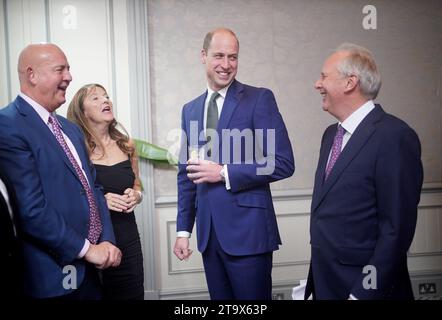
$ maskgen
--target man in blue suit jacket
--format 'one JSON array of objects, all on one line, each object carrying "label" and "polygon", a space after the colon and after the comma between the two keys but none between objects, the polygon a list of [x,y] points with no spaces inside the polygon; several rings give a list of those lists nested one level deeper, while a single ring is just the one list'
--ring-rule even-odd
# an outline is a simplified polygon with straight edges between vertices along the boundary
[{"label": "man in blue suit jacket", "polygon": [[[113,245],[114,235],[106,203],[100,189],[94,185],[95,172],[87,154],[83,136],[79,128],[65,119],[55,114],[55,110],[65,102],[65,92],[72,79],[66,57],[59,47],[52,44],[28,45],[20,54],[18,68],[21,92],[15,100],[0,112],[0,165],[14,188],[18,205],[17,227],[21,240],[24,262],[24,284],[25,294],[34,298],[45,298],[62,297],[70,299],[100,299],[100,290],[97,268],[105,268],[118,265],[121,258],[121,251]],[[86,194],[72,163],[56,138],[49,122],[50,117],[56,118],[60,124],[63,135],[69,149],[87,180],[99,211],[102,229],[98,242],[88,240],[90,207]]]},{"label": "man in blue suit jacket", "polygon": [[[294,171],[294,158],[288,134],[271,90],[244,85],[235,80],[237,71],[239,44],[236,35],[230,30],[222,28],[207,33],[201,55],[202,63],[206,65],[208,91],[184,106],[182,114],[182,125],[183,135],[178,176],[178,192],[177,239],[173,250],[179,259],[187,259],[191,253],[189,249],[189,239],[195,220],[198,239],[198,249],[202,253],[208,288],[212,299],[271,299],[272,281],[271,276],[273,251],[278,249],[281,243],[270,190],[270,183],[291,176]],[[191,148],[204,150],[205,155],[198,159],[197,152]],[[210,107],[215,109],[215,123],[211,121]]]},{"label": "man in blue suit jacket", "polygon": [[312,200],[310,229],[311,239],[311,262],[305,297],[319,299],[414,299],[407,266],[407,252],[413,239],[417,217],[417,211],[423,179],[420,142],[417,135],[404,121],[384,112],[380,105],[375,105],[372,100],[376,97],[381,85],[380,76],[371,53],[367,49],[351,44],[343,44],[325,61],[320,78],[315,85],[323,97],[323,109],[338,119],[340,123],[329,126],[323,135]]}]

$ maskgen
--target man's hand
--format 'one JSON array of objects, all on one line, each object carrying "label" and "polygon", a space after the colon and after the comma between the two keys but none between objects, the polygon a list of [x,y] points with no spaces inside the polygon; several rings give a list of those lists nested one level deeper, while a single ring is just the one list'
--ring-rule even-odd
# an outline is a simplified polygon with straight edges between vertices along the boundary
[{"label": "man's hand", "polygon": [[188,172],[187,176],[192,182],[196,184],[205,183],[216,183],[222,181],[222,177],[221,177],[220,173],[223,167],[223,166],[211,161],[206,160],[194,159],[189,159],[187,163],[188,164],[186,168],[187,172]]},{"label": "man's hand", "polygon": [[116,267],[120,264],[122,255],[121,251],[115,246],[109,242],[105,241],[97,245],[90,244],[89,248],[84,257],[86,261],[87,261],[93,264],[99,269],[105,269],[109,267]]},{"label": "man's hand", "polygon": [[185,259],[186,260],[189,258],[193,251],[189,248],[189,238],[183,237],[177,237],[176,240],[174,247],[174,254],[181,260]]}]

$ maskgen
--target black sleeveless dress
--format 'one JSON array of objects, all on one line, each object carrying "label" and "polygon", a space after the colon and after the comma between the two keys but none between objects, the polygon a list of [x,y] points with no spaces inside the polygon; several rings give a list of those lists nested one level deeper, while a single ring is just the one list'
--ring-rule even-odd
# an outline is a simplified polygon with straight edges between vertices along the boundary
[{"label": "black sleeveless dress", "polygon": [[[140,239],[136,222],[134,212],[128,213],[118,212],[110,210],[110,214],[116,239],[116,245],[122,252],[122,257],[121,264],[115,268],[111,267],[102,271],[104,295],[105,299],[117,300],[140,299],[144,299],[144,284],[143,259]],[[103,186],[103,194],[110,193],[123,194],[127,188],[133,188],[135,176],[132,170],[130,159],[124,161],[111,166],[95,164],[97,176],[97,183]]]}]

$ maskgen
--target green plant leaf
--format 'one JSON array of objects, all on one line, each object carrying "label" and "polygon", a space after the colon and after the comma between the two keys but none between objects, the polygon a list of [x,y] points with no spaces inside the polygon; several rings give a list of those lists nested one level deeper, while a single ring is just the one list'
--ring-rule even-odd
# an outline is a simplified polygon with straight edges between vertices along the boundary
[{"label": "green plant leaf", "polygon": [[142,140],[137,139],[133,139],[135,143],[136,149],[139,157],[145,159],[156,162],[163,163],[167,163],[171,165],[177,165],[178,161],[176,157],[168,152],[168,150]]}]

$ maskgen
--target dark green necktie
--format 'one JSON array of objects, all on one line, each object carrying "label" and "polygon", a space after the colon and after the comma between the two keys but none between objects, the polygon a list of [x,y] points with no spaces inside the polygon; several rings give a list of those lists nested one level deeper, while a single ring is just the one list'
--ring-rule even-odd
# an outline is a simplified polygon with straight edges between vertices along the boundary
[{"label": "dark green necktie", "polygon": [[[206,125],[206,130],[209,129],[215,130],[217,129],[218,117],[218,108],[216,102],[217,97],[221,95],[217,92],[213,92],[208,104],[207,114]],[[210,158],[212,153],[211,150],[211,146],[209,143],[208,147],[207,154]],[[211,138],[209,134],[207,137],[208,144],[211,140]]]},{"label": "dark green necktie", "polygon": [[217,92],[213,92],[208,104],[207,114],[206,129],[212,129],[216,130],[217,129],[218,117],[218,108],[216,102],[217,97],[221,95]]}]

